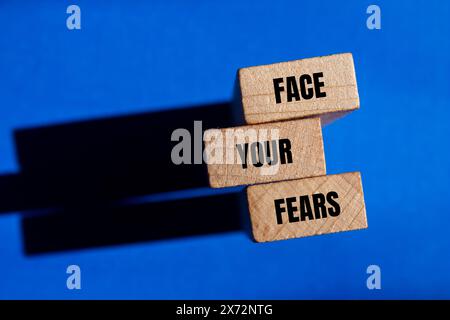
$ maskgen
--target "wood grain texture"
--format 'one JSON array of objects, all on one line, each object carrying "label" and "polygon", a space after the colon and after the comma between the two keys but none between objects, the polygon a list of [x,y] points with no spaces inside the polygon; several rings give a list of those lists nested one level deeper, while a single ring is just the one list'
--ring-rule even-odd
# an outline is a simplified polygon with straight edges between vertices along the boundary
[{"label": "wood grain texture", "polygon": [[[271,122],[281,120],[286,120],[317,116],[321,117],[324,125],[349,112],[359,108],[359,98],[352,53],[345,53],[267,65],[243,68],[238,71],[238,77],[240,92],[240,98],[246,123],[251,124]],[[323,86],[320,90],[326,93],[325,97],[315,97],[308,99],[301,99],[287,102],[287,96],[288,87],[286,81],[282,82],[283,89],[281,93],[281,103],[276,103],[274,84],[274,79],[296,76],[297,81],[302,74],[311,75],[315,73],[322,73]],[[314,83],[307,84],[306,88],[314,87]],[[301,80],[296,85],[300,86]]]},{"label": "wood grain texture", "polygon": [[[360,172],[347,173],[295,180],[251,186],[247,188],[247,195],[253,235],[257,242],[263,242],[331,233],[368,228]],[[327,213],[324,217],[319,205],[316,211],[314,204],[313,195],[324,194]],[[307,206],[306,202],[310,203],[313,219],[305,214]],[[300,201],[300,196],[306,196],[308,201]],[[338,204],[339,210],[333,205],[332,201]],[[337,211],[341,212],[336,216]],[[278,221],[279,217],[283,221]]]},{"label": "wood grain texture", "polygon": [[[256,139],[245,136],[245,142],[250,143],[267,141],[273,139],[276,141],[288,140],[290,144],[291,162],[281,163],[282,152],[278,148],[273,148],[278,156],[278,170],[275,172],[267,172],[274,166],[269,166],[267,162],[261,167],[255,167],[251,158],[249,149],[247,158],[249,161],[247,168],[243,168],[242,161],[231,164],[214,164],[208,163],[208,168],[209,182],[211,187],[216,188],[286,180],[307,177],[317,176],[326,174],[326,168],[320,119],[318,118],[306,119],[265,124],[246,126],[224,129],[219,129],[224,137],[228,129],[241,129],[245,131],[249,129],[255,130],[259,132],[265,131],[269,133],[267,137],[259,134]],[[235,142],[228,145],[224,143],[222,151],[224,155],[230,151],[235,153],[236,161],[239,156]],[[205,141],[205,150],[211,147],[211,142]],[[206,130],[205,136],[209,134],[212,130]],[[278,135],[272,135],[271,132],[278,132]],[[271,155],[274,154],[272,148]]]}]

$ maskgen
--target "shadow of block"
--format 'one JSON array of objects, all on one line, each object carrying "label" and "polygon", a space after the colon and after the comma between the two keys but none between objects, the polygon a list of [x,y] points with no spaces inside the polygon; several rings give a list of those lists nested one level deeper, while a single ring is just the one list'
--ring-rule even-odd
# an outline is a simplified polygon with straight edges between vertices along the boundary
[{"label": "shadow of block", "polygon": [[86,208],[73,208],[44,215],[33,215],[22,218],[22,227],[24,235],[24,250],[27,255],[31,255],[54,252],[113,245],[211,234],[243,230],[245,211],[243,193],[238,192],[228,194],[216,195],[164,202],[151,203],[129,206],[93,206]]},{"label": "shadow of block", "polygon": [[232,104],[222,103],[167,111],[147,113],[16,130],[15,135],[17,154],[21,169],[20,173],[0,176],[0,212],[31,211],[22,216],[22,226],[25,254],[30,255],[95,247],[175,238],[241,230],[245,230],[246,215],[241,212],[246,209],[243,198],[243,192],[237,192],[158,202],[134,203],[126,200],[173,192],[208,187],[206,164],[174,165],[171,158],[171,150],[179,141],[171,142],[171,135],[175,129],[184,128],[193,133],[195,121],[202,121],[202,130],[239,125],[235,120]]},{"label": "shadow of block", "polygon": [[222,103],[196,107],[78,122],[34,128],[15,130],[15,139],[18,159],[21,169],[19,174],[0,177],[0,212],[27,210],[87,203],[107,202],[128,197],[181,190],[208,186],[206,164],[186,165],[174,165],[171,159],[171,151],[176,142],[171,141],[172,132],[179,128],[185,128],[192,132],[194,120],[203,120],[203,130],[236,125],[231,104]]}]

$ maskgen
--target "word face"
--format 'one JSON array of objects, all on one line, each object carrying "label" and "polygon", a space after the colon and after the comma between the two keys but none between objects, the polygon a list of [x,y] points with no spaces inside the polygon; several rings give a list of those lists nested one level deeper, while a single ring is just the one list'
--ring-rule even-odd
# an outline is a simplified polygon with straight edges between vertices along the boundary
[{"label": "word face", "polygon": [[359,98],[352,54],[346,53],[299,60],[245,68],[240,69],[238,73],[238,81],[240,92],[236,99],[241,102],[245,121],[249,124],[266,123],[284,120],[289,120],[313,117],[320,117],[323,125],[327,124],[340,117],[359,108]]},{"label": "word face", "polygon": [[[261,167],[265,164],[270,166],[280,164],[293,163],[292,159],[291,144],[290,139],[281,139],[279,140],[275,140],[262,142],[258,142],[239,144],[236,145],[237,150],[241,160],[243,169],[247,169],[248,165],[248,157],[251,164],[255,167]],[[249,148],[250,150],[250,157],[249,154]]]},{"label": "word face", "polygon": [[285,91],[285,84],[286,86],[286,101],[289,102],[296,101],[300,101],[301,98],[307,100],[314,98],[321,98],[326,97],[326,92],[321,91],[325,85],[323,81],[321,80],[323,76],[323,72],[316,72],[311,76],[307,74],[300,75],[298,84],[295,76],[290,76],[285,78],[277,78],[273,79],[275,98],[276,103],[278,104],[282,102],[281,92]]}]

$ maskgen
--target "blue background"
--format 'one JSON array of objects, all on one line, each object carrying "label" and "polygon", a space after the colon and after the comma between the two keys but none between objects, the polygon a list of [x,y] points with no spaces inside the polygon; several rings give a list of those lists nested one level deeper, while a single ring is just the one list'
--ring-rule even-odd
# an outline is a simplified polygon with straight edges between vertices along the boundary
[{"label": "blue background", "polygon": [[[230,99],[236,69],[241,67],[351,51],[354,57],[362,109],[324,128],[324,137],[328,173],[362,171],[369,226],[366,230],[264,244],[254,244],[241,232],[27,257],[23,253],[19,213],[0,216],[0,298],[290,298],[450,298],[450,282],[449,137],[450,39],[449,35],[450,3],[442,1],[376,1],[381,8],[382,30],[368,30],[366,8],[372,3],[365,1],[257,1],[75,1],[82,11],[82,30],[69,31],[66,27],[68,1],[0,1],[0,172],[5,173],[19,170],[15,157],[12,130],[17,128],[220,101]],[[382,273],[382,290],[367,290],[366,285],[366,267],[371,264],[380,265]],[[82,290],[66,290],[66,266],[78,264],[82,271]]]}]

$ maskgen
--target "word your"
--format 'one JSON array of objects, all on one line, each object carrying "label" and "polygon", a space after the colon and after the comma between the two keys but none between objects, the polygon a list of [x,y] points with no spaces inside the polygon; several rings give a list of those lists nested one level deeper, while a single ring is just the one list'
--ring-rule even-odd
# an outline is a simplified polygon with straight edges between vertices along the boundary
[{"label": "word your", "polygon": [[66,10],[66,13],[71,15],[67,18],[66,23],[66,25],[69,30],[77,30],[81,29],[81,11],[79,6],[75,5],[69,5]]},{"label": "word your", "polygon": [[[289,223],[293,223],[301,221],[327,218],[327,216],[336,217],[341,213],[340,205],[334,200],[338,198],[337,192],[331,191],[325,195],[321,193],[317,193],[310,196],[308,195],[303,195],[298,198],[296,197],[283,198],[274,200],[274,204],[277,224],[283,224],[283,213],[287,213]],[[298,200],[298,206],[295,205]],[[327,202],[329,206],[327,207]]]},{"label": "word your", "polygon": [[67,289],[71,290],[75,289],[80,290],[81,288],[81,270],[79,266],[77,265],[69,265],[66,270],[66,273],[71,275],[67,278],[66,284],[67,288]]},{"label": "word your", "polygon": [[[286,102],[299,101],[301,98],[307,100],[311,99],[314,97],[319,98],[326,97],[326,92],[322,92],[320,88],[324,87],[324,82],[320,81],[323,76],[322,71],[317,73],[313,73],[312,77],[308,74],[304,74],[299,77],[299,82],[297,85],[297,80],[295,76],[290,76],[285,78],[277,78],[273,79],[275,98],[277,104],[282,102],[281,93],[286,90]],[[284,87],[284,83],[286,83],[286,88]]]},{"label": "word your", "polygon": [[236,147],[241,160],[243,169],[247,169],[248,165],[247,158],[248,160],[248,151],[250,147],[251,160],[251,164],[255,167],[262,167],[266,162],[269,166],[278,164],[280,159],[281,164],[292,163],[291,143],[289,139],[279,139],[281,140],[276,140],[260,142],[247,143],[241,144],[237,144]]},{"label": "word your", "polygon": [[371,5],[367,8],[366,13],[368,14],[372,14],[367,18],[366,25],[369,30],[373,30],[375,29],[380,30],[381,28],[381,10],[379,6],[377,5]]}]

